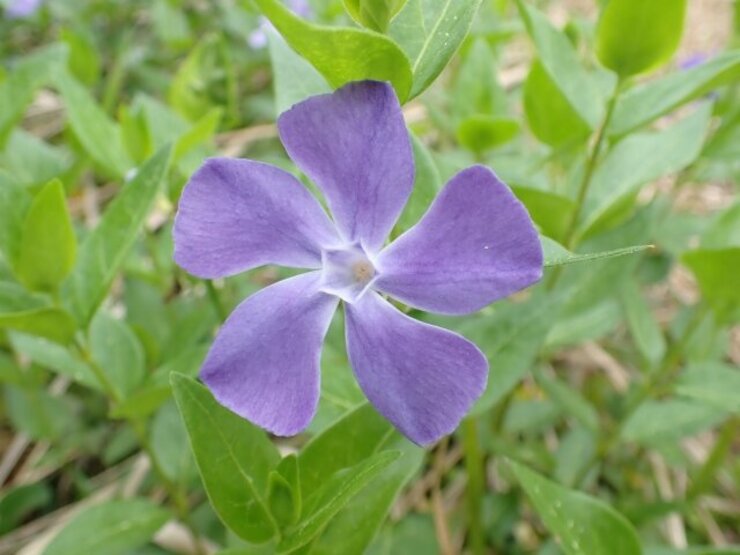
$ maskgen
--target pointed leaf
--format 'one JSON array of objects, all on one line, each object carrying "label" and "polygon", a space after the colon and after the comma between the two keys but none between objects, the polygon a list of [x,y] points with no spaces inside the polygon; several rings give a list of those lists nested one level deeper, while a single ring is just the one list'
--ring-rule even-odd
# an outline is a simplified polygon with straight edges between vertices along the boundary
[{"label": "pointed leaf", "polygon": [[207,389],[192,379],[173,372],[171,380],[176,401],[188,431],[191,445],[207,494],[217,514],[234,533],[249,542],[264,543],[276,534],[276,525],[265,503],[269,472],[278,463],[279,457],[277,450],[270,442],[264,432],[219,404]]},{"label": "pointed leaf", "polygon": [[543,477],[537,473],[520,464],[509,461],[509,467],[532,502],[543,522],[550,532],[560,538],[560,546],[567,555],[640,555],[642,551],[637,535],[632,525],[620,514],[604,503],[580,492],[567,489]]}]

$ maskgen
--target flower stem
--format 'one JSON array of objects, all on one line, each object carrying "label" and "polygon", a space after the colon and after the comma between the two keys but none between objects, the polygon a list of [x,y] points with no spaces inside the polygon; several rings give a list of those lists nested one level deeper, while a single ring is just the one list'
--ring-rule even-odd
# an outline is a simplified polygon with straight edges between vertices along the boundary
[{"label": "flower stem", "polygon": [[222,323],[229,316],[225,309],[221,300],[218,292],[213,284],[212,280],[204,280],[204,281],[209,299],[217,314]]},{"label": "flower stem", "polygon": [[592,181],[593,175],[597,165],[606,136],[606,131],[611,121],[618,98],[622,89],[623,82],[619,80],[611,96],[608,101],[604,118],[598,130],[594,144],[590,154],[586,162],[584,173],[579,186],[574,211],[568,228],[564,238],[564,245],[570,249],[574,246],[578,225],[588,191]]},{"label": "flower stem", "polygon": [[468,477],[466,494],[468,505],[468,526],[470,548],[473,555],[483,555],[485,551],[485,538],[482,517],[482,507],[483,493],[485,489],[485,476],[483,455],[481,451],[478,430],[478,420],[474,417],[469,417],[462,424],[462,435],[466,469]]}]

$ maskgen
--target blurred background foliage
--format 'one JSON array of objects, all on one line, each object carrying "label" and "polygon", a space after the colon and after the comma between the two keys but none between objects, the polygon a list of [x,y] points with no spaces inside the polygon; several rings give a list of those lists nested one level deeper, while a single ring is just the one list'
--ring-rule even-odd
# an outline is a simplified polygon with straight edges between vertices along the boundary
[{"label": "blurred background foliage", "polygon": [[[373,554],[444,553],[655,555],[740,553],[740,437],[740,207],[736,192],[740,175],[740,7],[730,0],[538,0],[316,0],[288,3],[300,20],[274,0],[48,0],[26,15],[13,17],[14,0],[0,0],[6,9],[0,27],[0,553],[47,554],[277,553]],[[276,137],[275,116],[298,100],[364,76],[388,79],[397,88],[412,135],[417,169],[415,192],[393,235],[411,227],[449,176],[475,161],[490,165],[526,205],[541,233],[550,266],[541,284],[468,318],[417,317],[458,330],[480,345],[492,363],[489,387],[459,432],[425,452],[400,437],[364,402],[347,362],[340,322],[333,323],[324,351],[321,404],[307,435],[290,439],[273,439],[221,408],[193,380],[220,322],[243,297],[282,276],[283,269],[266,268],[212,283],[191,278],[172,263],[171,222],[183,184],[207,156],[225,155],[267,160],[297,174]],[[643,245],[618,258],[596,254]]]}]

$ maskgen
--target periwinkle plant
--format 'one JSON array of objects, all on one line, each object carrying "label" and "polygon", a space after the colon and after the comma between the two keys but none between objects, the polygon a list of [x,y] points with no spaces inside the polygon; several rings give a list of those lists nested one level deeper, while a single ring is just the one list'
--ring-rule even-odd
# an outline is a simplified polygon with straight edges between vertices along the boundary
[{"label": "periwinkle plant", "polygon": [[324,194],[334,220],[329,219],[319,203],[297,179],[281,169],[254,161],[218,158],[209,160],[192,177],[181,197],[174,230],[176,263],[201,278],[221,278],[268,263],[310,270],[267,287],[241,303],[223,325],[202,367],[201,378],[221,404],[258,425],[282,437],[304,431],[318,409],[321,344],[340,300],[345,306],[347,350],[357,381],[370,402],[408,438],[421,445],[431,444],[453,431],[486,386],[489,362],[477,347],[459,334],[410,318],[386,299],[386,295],[421,311],[455,315],[470,313],[540,280],[544,261],[538,235],[525,208],[489,168],[474,166],[460,172],[448,182],[420,221],[388,246],[384,244],[412,191],[414,179],[413,153],[399,103],[390,84],[368,81],[348,84],[332,94],[308,98],[279,117],[278,128],[287,153]]}]

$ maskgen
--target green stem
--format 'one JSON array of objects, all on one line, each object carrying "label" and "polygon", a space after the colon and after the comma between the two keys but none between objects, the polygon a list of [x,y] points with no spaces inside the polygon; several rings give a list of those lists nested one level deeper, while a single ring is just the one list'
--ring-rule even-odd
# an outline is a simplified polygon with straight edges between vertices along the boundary
[{"label": "green stem", "polygon": [[[617,101],[625,82],[619,80],[607,104],[605,115],[598,129],[593,147],[587,159],[583,175],[578,190],[574,210],[562,242],[566,248],[572,250],[575,246],[579,221],[583,210],[583,206],[585,202],[606,136],[606,131],[611,121]],[[560,278],[563,270],[563,266],[558,266],[552,271],[545,286],[549,290],[553,289]]]},{"label": "green stem", "polygon": [[718,469],[730,451],[737,436],[737,431],[740,420],[737,416],[728,419],[721,428],[719,434],[711,451],[704,463],[698,471],[688,492],[687,498],[693,501],[711,487]]},{"label": "green stem", "polygon": [[474,417],[469,417],[462,424],[463,447],[465,456],[466,469],[468,476],[466,495],[468,504],[469,530],[469,537],[472,555],[483,555],[485,551],[485,539],[482,515],[482,501],[485,488],[485,477],[483,456],[481,451],[478,433],[478,420]]}]

